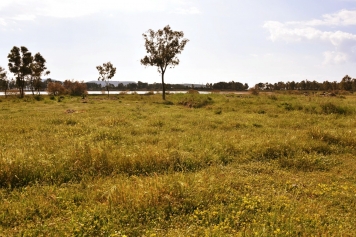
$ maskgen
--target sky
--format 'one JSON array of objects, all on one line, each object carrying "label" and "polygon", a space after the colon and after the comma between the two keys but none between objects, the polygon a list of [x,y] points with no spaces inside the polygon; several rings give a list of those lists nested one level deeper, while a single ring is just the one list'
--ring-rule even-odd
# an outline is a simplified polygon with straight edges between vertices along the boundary
[{"label": "sky", "polygon": [[172,69],[167,69],[165,76],[165,83],[188,83],[201,84],[232,81],[246,83],[251,87],[260,82],[267,83],[308,80],[325,81],[340,81],[346,75],[356,78],[356,0],[99,0],[0,0],[0,65],[8,70],[8,55],[13,46],[26,46],[33,54],[40,52],[47,61],[47,68],[51,71],[50,78],[63,81],[67,79],[82,81],[90,81],[97,80],[99,75],[96,66],[110,61],[117,68],[114,81],[139,81],[151,83],[160,82],[161,78],[155,67],[146,67],[140,64],[140,60],[146,55],[142,34],[151,29],[155,31],[169,25],[174,31],[184,31],[184,38],[190,39],[183,52],[179,56],[180,64]]}]

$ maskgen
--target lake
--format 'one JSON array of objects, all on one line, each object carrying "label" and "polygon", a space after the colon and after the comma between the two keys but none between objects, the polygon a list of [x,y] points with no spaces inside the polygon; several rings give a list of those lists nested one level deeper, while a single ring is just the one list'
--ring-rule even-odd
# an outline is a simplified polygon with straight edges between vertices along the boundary
[{"label": "lake", "polygon": [[[110,91],[109,94],[116,95],[121,93],[132,94],[136,93],[141,95],[144,94],[151,92],[152,91]],[[88,91],[88,94],[92,95],[107,94],[107,92],[105,91]],[[168,93],[172,94],[187,93],[187,91],[166,91],[167,95]],[[212,92],[204,91],[199,91],[200,94],[209,94]],[[27,95],[31,95],[33,93],[30,91],[25,91],[26,96]],[[45,95],[49,94],[45,91],[41,91],[40,93],[44,95]],[[154,91],[155,94],[160,94],[163,92],[159,91]],[[4,96],[5,95],[4,92],[0,92],[0,96]]]}]

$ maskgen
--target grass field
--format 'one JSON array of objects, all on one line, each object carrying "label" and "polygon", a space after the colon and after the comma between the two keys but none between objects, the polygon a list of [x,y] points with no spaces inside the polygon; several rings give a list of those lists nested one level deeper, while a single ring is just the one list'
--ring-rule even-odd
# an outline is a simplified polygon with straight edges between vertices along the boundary
[{"label": "grass field", "polygon": [[0,97],[0,236],[356,236],[356,95],[329,97],[288,94],[253,95],[217,94],[204,95],[194,94],[167,95],[167,101],[163,102],[160,95],[111,95],[110,100],[104,95],[90,96],[84,101],[78,97],[28,97],[24,99]]}]

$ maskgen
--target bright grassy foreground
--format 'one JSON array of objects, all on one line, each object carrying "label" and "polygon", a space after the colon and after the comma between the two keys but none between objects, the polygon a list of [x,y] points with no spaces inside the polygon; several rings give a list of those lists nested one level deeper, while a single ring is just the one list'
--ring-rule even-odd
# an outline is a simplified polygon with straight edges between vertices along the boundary
[{"label": "bright grassy foreground", "polygon": [[356,236],[356,97],[351,95],[331,97],[293,95],[202,95],[180,94],[166,96],[169,102],[163,103],[158,95],[112,95],[109,101],[106,96],[91,96],[83,103],[82,98],[48,98],[38,101],[31,97],[23,99],[0,97],[0,236],[289,236]]}]

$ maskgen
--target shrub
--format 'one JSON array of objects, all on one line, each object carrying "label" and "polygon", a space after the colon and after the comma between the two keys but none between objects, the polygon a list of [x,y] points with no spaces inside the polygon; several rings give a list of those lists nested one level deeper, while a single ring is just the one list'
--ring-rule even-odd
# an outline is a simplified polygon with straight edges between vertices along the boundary
[{"label": "shrub", "polygon": [[194,93],[192,96],[185,98],[182,100],[178,102],[178,104],[186,106],[190,108],[200,108],[213,103],[213,101],[210,97],[206,97],[194,96]]},{"label": "shrub", "polygon": [[278,100],[277,96],[275,95],[269,95],[268,98],[272,100]]},{"label": "shrub", "polygon": [[187,94],[199,94],[199,91],[193,89],[189,89],[187,92]]},{"label": "shrub", "polygon": [[35,95],[34,98],[35,100],[40,101],[44,99],[41,95]]},{"label": "shrub", "polygon": [[144,94],[146,95],[154,95],[154,91],[149,91]]},{"label": "shrub", "polygon": [[330,102],[326,102],[328,103],[321,104],[322,112],[325,114],[348,114],[351,112],[346,108],[342,107],[338,105],[336,105]]},{"label": "shrub", "polygon": [[49,82],[47,86],[47,92],[51,95],[55,96],[56,95],[61,95],[66,93],[66,89],[65,88],[61,83],[57,82]]},{"label": "shrub", "polygon": [[249,89],[250,94],[258,96],[256,95],[259,95],[259,90],[255,88],[250,88],[252,89]]},{"label": "shrub", "polygon": [[63,84],[64,87],[70,95],[75,96],[82,96],[86,94],[87,93],[86,88],[87,90],[86,84],[84,82],[80,82],[72,80],[65,80]]}]

